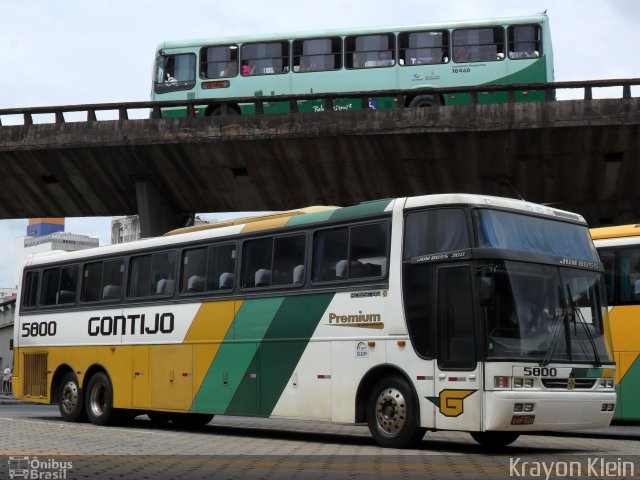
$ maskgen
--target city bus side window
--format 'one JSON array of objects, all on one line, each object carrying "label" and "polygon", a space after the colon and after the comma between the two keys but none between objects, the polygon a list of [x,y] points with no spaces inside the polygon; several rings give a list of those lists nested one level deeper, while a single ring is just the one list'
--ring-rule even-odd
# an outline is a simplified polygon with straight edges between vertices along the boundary
[{"label": "city bus side window", "polygon": [[518,25],[508,27],[508,55],[510,59],[536,58],[542,56],[542,50],[541,29],[539,25]]},{"label": "city bus side window", "polygon": [[342,65],[341,54],[341,38],[335,37],[333,38],[312,39],[298,40],[293,41],[293,72],[299,72],[327,71],[340,69]]},{"label": "city bus side window", "polygon": [[449,31],[402,32],[398,35],[399,51],[399,63],[403,66],[446,63],[448,60]]},{"label": "city bus side window", "polygon": [[22,306],[25,308],[35,308],[37,305],[37,293],[39,277],[39,272],[35,271],[27,272],[25,275],[24,285],[22,293]]},{"label": "city bus side window", "polygon": [[501,26],[492,28],[456,29],[453,33],[453,60],[458,63],[465,62],[492,61],[504,59],[504,30]]},{"label": "city bus side window", "polygon": [[242,69],[241,73],[243,76],[264,75],[288,73],[289,67],[289,41],[282,41],[280,42],[258,43],[246,44],[242,45],[241,50]]},{"label": "city bus side window", "polygon": [[377,35],[370,35],[352,36],[346,37],[345,50],[345,64],[347,68],[355,69],[381,67],[389,67],[395,65],[395,34],[379,34]]},{"label": "city bus side window", "polygon": [[238,45],[225,45],[223,46],[203,47],[200,52],[200,78],[224,78],[235,77],[238,73]]}]

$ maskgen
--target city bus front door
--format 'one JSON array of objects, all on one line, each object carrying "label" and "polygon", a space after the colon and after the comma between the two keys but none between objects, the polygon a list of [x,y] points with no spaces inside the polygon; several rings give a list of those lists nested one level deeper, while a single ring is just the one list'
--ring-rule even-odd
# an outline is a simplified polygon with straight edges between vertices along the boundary
[{"label": "city bus front door", "polygon": [[437,359],[434,378],[435,388],[434,397],[430,399],[436,407],[436,428],[440,429],[470,431],[479,430],[481,426],[482,402],[481,380],[482,376],[482,363],[478,361],[473,295],[472,268],[468,265],[453,265],[438,267],[437,274],[436,301],[437,317]]}]

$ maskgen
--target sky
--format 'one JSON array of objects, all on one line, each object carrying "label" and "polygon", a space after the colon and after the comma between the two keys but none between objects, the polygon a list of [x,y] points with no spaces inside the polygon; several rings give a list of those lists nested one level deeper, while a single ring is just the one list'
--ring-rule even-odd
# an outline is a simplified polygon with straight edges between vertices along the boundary
[{"label": "sky", "polygon": [[[195,38],[218,38],[235,35],[285,32],[349,27],[397,25],[477,19],[534,14],[546,10],[550,18],[555,62],[556,81],[640,77],[640,56],[635,53],[635,35],[640,25],[640,0],[324,0],[317,2],[294,0],[238,0],[231,2],[201,0],[0,0],[0,55],[3,71],[0,77],[0,108],[139,101],[149,100],[154,49],[162,41]],[[16,237],[26,233],[27,220],[0,220],[0,288],[16,285],[12,254]],[[100,238],[100,245],[110,244],[110,218],[67,218],[66,231]],[[213,212],[204,218],[221,217]]]}]

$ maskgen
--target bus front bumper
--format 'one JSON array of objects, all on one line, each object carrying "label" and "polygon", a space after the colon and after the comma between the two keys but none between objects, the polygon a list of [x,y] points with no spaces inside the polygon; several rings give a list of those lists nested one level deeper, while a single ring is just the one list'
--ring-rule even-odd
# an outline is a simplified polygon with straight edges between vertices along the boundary
[{"label": "bus front bumper", "polygon": [[606,392],[570,392],[566,391],[554,392],[545,391],[541,392],[487,391],[485,395],[485,419],[483,431],[560,431],[608,427],[613,417],[616,400],[616,395],[614,391]]}]

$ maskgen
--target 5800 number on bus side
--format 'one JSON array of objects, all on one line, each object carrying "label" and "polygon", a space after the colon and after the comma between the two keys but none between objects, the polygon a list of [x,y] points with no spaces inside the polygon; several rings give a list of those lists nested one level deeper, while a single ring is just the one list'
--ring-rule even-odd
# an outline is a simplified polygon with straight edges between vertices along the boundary
[{"label": "5800 number on bus side", "polygon": [[57,325],[55,321],[43,322],[26,322],[22,324],[22,337],[34,337],[55,336],[57,331]]}]

